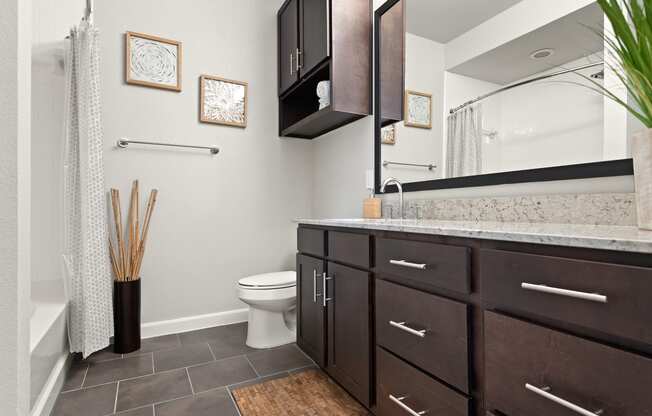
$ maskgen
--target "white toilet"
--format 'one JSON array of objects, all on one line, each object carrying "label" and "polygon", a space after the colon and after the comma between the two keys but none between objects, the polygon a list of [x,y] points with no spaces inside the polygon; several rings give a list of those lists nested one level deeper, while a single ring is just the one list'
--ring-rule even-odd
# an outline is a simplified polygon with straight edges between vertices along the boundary
[{"label": "white toilet", "polygon": [[275,347],[295,342],[296,338],[296,271],[285,271],[251,276],[238,280],[238,298],[249,305],[248,326],[246,345],[253,348],[262,349]]}]

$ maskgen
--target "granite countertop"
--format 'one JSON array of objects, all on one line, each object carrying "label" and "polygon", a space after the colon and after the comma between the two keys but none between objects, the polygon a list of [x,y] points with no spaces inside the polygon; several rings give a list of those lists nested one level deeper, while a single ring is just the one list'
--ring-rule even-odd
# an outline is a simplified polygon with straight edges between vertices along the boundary
[{"label": "granite countertop", "polygon": [[570,224],[461,221],[378,219],[374,220],[360,219],[297,219],[298,224],[367,229],[450,236],[494,240],[553,245],[645,253],[652,253],[652,231],[644,231],[632,226]]}]

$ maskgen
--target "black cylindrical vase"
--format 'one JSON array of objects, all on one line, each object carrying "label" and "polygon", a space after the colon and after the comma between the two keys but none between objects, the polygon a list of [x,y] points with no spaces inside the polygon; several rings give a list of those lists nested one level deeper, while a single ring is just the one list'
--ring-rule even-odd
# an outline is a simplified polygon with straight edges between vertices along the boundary
[{"label": "black cylindrical vase", "polygon": [[114,314],[114,352],[120,354],[126,354],[140,349],[141,343],[141,286],[140,279],[126,282],[114,281],[114,292],[113,296]]}]

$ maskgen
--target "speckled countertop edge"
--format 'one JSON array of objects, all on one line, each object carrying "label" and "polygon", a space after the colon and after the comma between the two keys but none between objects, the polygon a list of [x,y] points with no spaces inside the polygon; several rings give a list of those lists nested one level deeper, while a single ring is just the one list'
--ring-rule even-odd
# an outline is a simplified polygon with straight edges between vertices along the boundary
[{"label": "speckled countertop edge", "polygon": [[632,226],[568,224],[491,222],[421,220],[388,220],[384,219],[374,220],[350,219],[296,219],[295,223],[310,225],[378,230],[472,238],[516,242],[575,247],[643,253],[652,253],[652,231],[644,231]]}]

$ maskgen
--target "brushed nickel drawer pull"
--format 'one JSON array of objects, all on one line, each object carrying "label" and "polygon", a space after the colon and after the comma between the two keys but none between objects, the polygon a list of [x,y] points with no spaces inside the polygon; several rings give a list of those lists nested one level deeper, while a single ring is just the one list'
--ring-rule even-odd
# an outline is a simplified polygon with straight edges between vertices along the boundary
[{"label": "brushed nickel drawer pull", "polygon": [[322,293],[322,306],[325,308],[327,306],[327,302],[332,300],[334,298],[328,298],[327,295],[327,281],[332,280],[332,277],[328,277],[325,271],[322,275],[323,282]]},{"label": "brushed nickel drawer pull", "polygon": [[599,416],[604,414],[602,409],[592,412],[550,393],[551,387],[545,387],[539,388],[528,383],[526,383],[525,388],[528,390],[533,392],[538,395],[556,403],[564,407],[584,416]]},{"label": "brushed nickel drawer pull", "polygon": [[417,269],[424,270],[427,268],[427,264],[414,263],[406,261],[407,260],[397,260],[391,259],[389,260],[390,264],[391,264],[404,267]]},{"label": "brushed nickel drawer pull", "polygon": [[424,330],[417,330],[409,327],[405,325],[405,322],[399,322],[391,321],[390,319],[389,324],[392,326],[402,330],[411,334],[422,338],[426,336],[426,334],[427,330],[423,329]]},{"label": "brushed nickel drawer pull", "polygon": [[428,411],[426,410],[417,412],[402,402],[407,398],[407,396],[397,397],[391,394],[387,397],[409,414],[413,416],[421,416],[427,413]]},{"label": "brushed nickel drawer pull", "polygon": [[534,284],[524,282],[520,284],[523,289],[546,293],[553,294],[585,300],[602,303],[607,303],[607,296],[594,293],[590,293],[570,290],[559,288],[552,287],[544,285]]},{"label": "brushed nickel drawer pull", "polygon": [[313,302],[316,303],[317,301],[317,297],[321,296],[321,294],[318,294],[317,291],[317,273],[316,269],[313,269]]},{"label": "brushed nickel drawer pull", "polygon": [[295,73],[293,72],[294,60],[293,54],[291,51],[290,56],[290,76],[291,76]]}]

